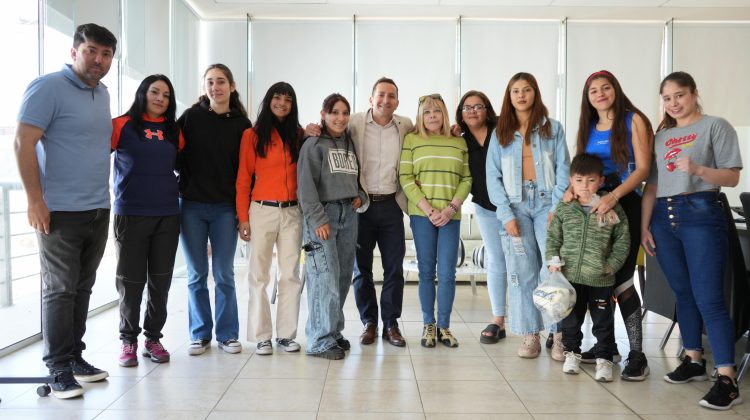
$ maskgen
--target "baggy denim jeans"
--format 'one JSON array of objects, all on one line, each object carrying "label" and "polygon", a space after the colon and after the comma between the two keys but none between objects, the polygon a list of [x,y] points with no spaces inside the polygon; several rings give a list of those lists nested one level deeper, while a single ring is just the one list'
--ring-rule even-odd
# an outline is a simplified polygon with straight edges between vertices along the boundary
[{"label": "baggy denim jeans", "polygon": [[735,366],[735,341],[732,323],[724,299],[724,274],[727,263],[728,250],[727,223],[716,192],[700,192],[691,194],[658,198],[652,215],[651,230],[656,246],[656,256],[670,286],[674,291],[677,303],[677,316],[685,350],[702,350],[702,332],[704,324],[714,357],[716,367]]},{"label": "baggy denim jeans", "polygon": [[345,323],[343,308],[352,280],[357,238],[357,230],[358,216],[349,201],[325,203],[324,209],[329,219],[330,233],[328,240],[322,240],[315,233],[316,226],[311,226],[307,218],[303,220],[303,242],[305,249],[305,263],[308,309],[309,313],[306,328],[307,347],[305,353],[312,354],[321,353],[337,345],[337,340],[343,338],[342,333]]},{"label": "baggy denim jeans", "polygon": [[[435,311],[435,304],[437,296],[437,328],[449,328],[452,309],[455,296],[455,282],[460,230],[460,220],[451,220],[445,226],[435,227],[427,217],[412,215],[410,219],[416,251],[419,276],[419,286],[418,291],[424,324],[436,324]],[[436,266],[438,282],[436,297],[435,285]]]},{"label": "baggy denim jeans", "polygon": [[191,340],[203,339],[210,340],[214,326],[208,287],[208,269],[207,242],[211,242],[212,256],[211,264],[215,287],[215,303],[216,337],[219,342],[239,338],[239,322],[233,264],[238,238],[236,212],[234,203],[204,203],[180,199],[181,215],[181,229],[180,238],[186,261],[188,276],[189,330]]},{"label": "baggy denim jeans", "polygon": [[510,325],[510,330],[515,334],[523,335],[536,333],[544,329],[544,323],[541,314],[533,302],[533,290],[549,275],[544,260],[546,245],[548,212],[552,211],[550,194],[537,191],[536,183],[532,181],[523,181],[522,192],[522,202],[510,204],[520,229],[520,237],[514,238],[503,231],[502,236],[503,250],[505,255],[508,278]]},{"label": "baggy denim jeans", "polygon": [[86,347],[82,339],[85,332],[90,298],[98,267],[106,246],[110,209],[96,209],[94,210],[70,212],[54,211],[50,213],[50,234],[37,233],[40,260],[42,284],[42,333],[44,344],[43,360],[50,370],[65,369],[75,357],[80,355]]},{"label": "baggy denim jeans", "polygon": [[484,245],[485,255],[485,266],[487,270],[487,286],[492,309],[493,316],[506,316],[507,292],[507,274],[505,258],[502,246],[501,234],[504,230],[501,222],[497,219],[496,212],[485,209],[479,205],[475,203],[475,211],[477,222]]}]

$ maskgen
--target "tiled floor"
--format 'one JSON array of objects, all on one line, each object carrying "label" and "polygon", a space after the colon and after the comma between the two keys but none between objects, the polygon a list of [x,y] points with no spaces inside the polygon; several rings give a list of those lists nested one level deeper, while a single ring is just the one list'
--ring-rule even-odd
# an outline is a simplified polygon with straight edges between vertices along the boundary
[{"label": "tiled floor", "polygon": [[[717,417],[724,419],[750,419],[750,401],[722,414],[698,407],[697,402],[710,386],[709,382],[670,386],[661,377],[679,363],[674,356],[680,345],[676,329],[664,352],[658,348],[661,336],[668,325],[666,319],[648,313],[644,322],[644,345],[652,373],[645,382],[631,383],[619,380],[606,384],[594,382],[592,365],[585,365],[581,375],[563,375],[560,363],[553,361],[545,350],[539,359],[525,360],[515,356],[521,338],[512,335],[495,345],[481,345],[477,337],[490,318],[486,286],[479,287],[479,295],[474,297],[468,284],[458,285],[451,327],[460,342],[460,348],[420,348],[421,319],[416,284],[406,286],[402,329],[408,340],[407,348],[397,348],[379,340],[371,346],[361,346],[356,340],[361,328],[351,293],[346,305],[347,335],[354,345],[344,361],[327,361],[297,353],[260,356],[253,354],[254,343],[243,342],[245,351],[236,355],[225,354],[214,346],[203,356],[187,356],[186,280],[175,279],[170,298],[170,313],[163,342],[173,355],[171,363],[158,365],[142,358],[138,368],[118,367],[118,311],[111,310],[88,321],[86,359],[111,373],[108,381],[83,385],[87,393],[81,398],[64,401],[52,397],[40,398],[35,394],[36,385],[0,385],[0,418],[5,419],[264,419],[468,419],[691,419]],[[41,361],[41,343],[0,359],[0,376],[45,374]],[[247,284],[240,279],[241,334],[244,338]],[[617,334],[620,353],[627,354],[629,348],[621,319],[617,321]],[[299,341],[304,342],[305,302],[303,298]],[[588,332],[584,346],[591,345],[591,336]],[[744,351],[744,339],[737,346]],[[99,283],[96,287],[114,287]]]}]

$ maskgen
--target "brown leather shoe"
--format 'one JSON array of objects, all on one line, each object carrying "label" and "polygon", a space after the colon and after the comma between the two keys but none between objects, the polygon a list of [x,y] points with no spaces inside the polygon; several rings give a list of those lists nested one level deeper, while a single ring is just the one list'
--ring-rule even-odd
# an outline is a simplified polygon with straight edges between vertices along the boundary
[{"label": "brown leather shoe", "polygon": [[370,322],[368,322],[365,326],[363,331],[359,339],[360,343],[363,344],[368,345],[373,343],[377,334],[377,324]]},{"label": "brown leather shoe", "polygon": [[397,325],[392,327],[388,327],[383,329],[382,337],[388,341],[391,345],[399,347],[403,347],[407,344],[399,329]]}]

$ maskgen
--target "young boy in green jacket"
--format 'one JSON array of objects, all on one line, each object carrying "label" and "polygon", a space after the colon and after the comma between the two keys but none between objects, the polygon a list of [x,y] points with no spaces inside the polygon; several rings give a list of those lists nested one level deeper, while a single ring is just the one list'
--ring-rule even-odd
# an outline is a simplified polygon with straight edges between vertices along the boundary
[{"label": "young boy in green jacket", "polygon": [[601,215],[590,212],[599,199],[597,191],[604,181],[602,161],[596,156],[584,153],[575,157],[570,166],[570,184],[575,198],[568,202],[561,201],[556,208],[548,231],[546,247],[546,261],[558,255],[564,263],[561,267],[548,265],[549,271],[561,271],[575,289],[577,298],[573,310],[560,324],[565,357],[563,373],[578,374],[580,369],[582,333],[581,328],[588,308],[593,323],[592,332],[597,339],[596,352],[596,380],[607,382],[612,381],[613,352],[615,351],[613,297],[614,275],[623,264],[628,254],[630,239],[626,216],[619,203],[610,211],[615,213],[619,221],[611,214]]}]

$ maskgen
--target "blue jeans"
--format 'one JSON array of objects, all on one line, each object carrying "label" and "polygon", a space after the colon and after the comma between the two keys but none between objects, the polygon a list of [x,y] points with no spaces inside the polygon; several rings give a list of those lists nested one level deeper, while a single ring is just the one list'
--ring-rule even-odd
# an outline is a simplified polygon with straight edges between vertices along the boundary
[{"label": "blue jeans", "polygon": [[452,220],[442,227],[435,227],[427,217],[411,215],[410,220],[416,251],[419,276],[419,286],[418,291],[424,324],[436,324],[435,311],[436,292],[435,287],[436,266],[438,279],[437,294],[437,304],[438,308],[437,323],[438,328],[449,328],[451,315],[455,294],[455,282],[460,230],[460,220]]},{"label": "blue jeans", "polygon": [[306,328],[307,345],[306,352],[312,354],[323,352],[337,345],[337,340],[343,338],[341,332],[344,328],[345,321],[343,308],[352,280],[353,270],[357,240],[357,215],[349,202],[330,202],[324,205],[324,209],[329,219],[330,231],[329,240],[321,240],[315,233],[316,226],[311,226],[305,217],[303,224],[303,240],[305,251],[305,265],[308,307],[309,313]]},{"label": "blue jeans", "polygon": [[[541,314],[533,302],[533,290],[549,275],[544,260],[546,244],[548,214],[551,210],[551,195],[537,191],[536,183],[524,180],[522,188],[522,201],[518,203],[511,203],[511,208],[519,225],[520,233],[520,239],[513,238],[504,231],[501,235],[508,276],[510,323],[510,329],[513,333],[523,335],[536,333],[544,329],[544,324]],[[557,326],[548,326],[553,330]]]},{"label": "blue jeans", "polygon": [[701,192],[686,195],[658,198],[652,215],[651,230],[656,246],[657,260],[675,294],[677,302],[677,316],[685,350],[702,350],[702,331],[704,323],[714,356],[716,367],[734,366],[735,362],[735,344],[732,322],[726,307],[723,292],[724,274],[727,263],[728,248],[727,227],[722,208],[715,192]]},{"label": "blue jeans", "polygon": [[189,327],[191,340],[212,338],[213,323],[209,291],[207,286],[208,270],[207,241],[211,243],[212,256],[211,263],[213,276],[215,283],[215,301],[216,337],[219,342],[239,338],[239,323],[233,264],[238,238],[236,212],[234,203],[225,202],[219,203],[204,203],[180,199],[181,215],[181,229],[180,238],[186,261],[188,274]]},{"label": "blue jeans", "polygon": [[50,370],[63,369],[86,348],[83,338],[85,332],[90,298],[95,281],[97,270],[106,247],[110,209],[96,209],[95,210],[71,212],[63,211],[54,211],[50,213],[50,234],[37,233],[42,283],[42,335],[44,343],[43,360]]},{"label": "blue jeans", "polygon": [[497,219],[496,212],[485,209],[479,205],[475,203],[475,211],[478,225],[485,249],[485,265],[487,269],[487,285],[492,308],[493,316],[500,317],[506,315],[507,288],[507,273],[505,259],[501,239],[501,233],[504,229],[501,222]]}]

